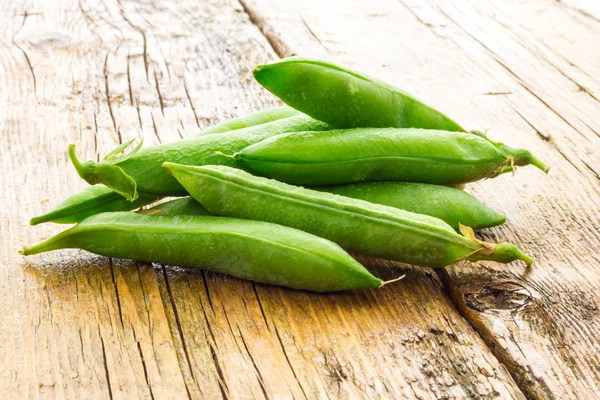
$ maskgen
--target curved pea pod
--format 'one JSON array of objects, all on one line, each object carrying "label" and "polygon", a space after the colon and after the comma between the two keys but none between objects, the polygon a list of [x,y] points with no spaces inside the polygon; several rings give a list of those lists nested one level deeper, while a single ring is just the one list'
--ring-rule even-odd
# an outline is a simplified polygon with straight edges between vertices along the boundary
[{"label": "curved pea pod", "polygon": [[246,116],[231,119],[210,127],[202,131],[198,135],[212,134],[219,133],[223,133],[271,122],[281,119],[299,115],[301,112],[289,107],[284,106],[282,107],[276,107],[255,112]]},{"label": "curved pea pod", "polygon": [[283,132],[327,129],[327,125],[304,115],[299,115],[269,123],[238,130],[225,134],[214,134],[141,149],[139,144],[131,153],[121,156],[117,156],[129,143],[120,146],[112,152],[101,162],[89,161],[81,163],[76,157],[74,145],[69,146],[69,155],[79,175],[90,184],[102,183],[130,201],[138,199],[138,192],[162,196],[178,196],[187,194],[182,186],[161,168],[162,162],[172,162],[189,165],[222,164],[240,168],[246,168],[242,163],[216,154],[217,150],[229,152],[238,151],[250,145],[261,141],[269,137]]},{"label": "curved pea pod", "polygon": [[196,200],[189,196],[164,202],[150,208],[138,211],[138,213],[149,215],[210,215],[210,213],[203,207]]},{"label": "curved pea pod", "polygon": [[426,105],[407,93],[389,84],[326,61],[295,57],[291,57],[269,64],[256,66],[253,71],[254,78],[264,87],[288,105],[336,128],[373,127],[418,128],[437,129],[451,131],[465,131],[460,125],[442,113]]},{"label": "curved pea pod", "polygon": [[[128,211],[153,202],[161,196],[144,193],[139,193],[139,198],[132,202],[124,200],[122,195],[101,185],[94,187],[87,188],[69,197],[51,211],[32,219],[30,224],[34,225],[45,222],[64,223],[76,223],[87,217],[101,212]],[[286,118],[281,118],[270,123],[258,125],[261,120],[266,120],[266,114],[259,118],[253,114],[245,118],[244,123],[249,125],[252,121],[257,123],[256,127],[260,126],[266,133],[275,134],[283,133],[290,126],[287,122],[298,123],[298,120],[290,121]],[[253,137],[257,129],[240,129],[235,133],[239,136],[249,135]],[[209,129],[213,129],[213,133],[221,132],[226,122]],[[289,112],[282,107],[281,110],[274,112],[278,116],[282,116]],[[204,145],[211,147],[211,141],[207,141]],[[219,137],[212,137],[216,142]],[[213,146],[210,151],[217,150]],[[235,123],[236,128],[241,123]],[[274,117],[271,113],[268,117]],[[296,111],[291,111],[292,115]]]},{"label": "curved pea pod", "polygon": [[103,185],[97,185],[87,187],[81,191],[69,197],[48,213],[35,217],[30,220],[30,225],[35,225],[46,222],[52,222],[62,224],[69,224],[76,223],[92,215],[103,212],[122,211],[132,210],[156,201],[159,197],[152,195],[141,193],[135,201],[131,202],[126,200],[123,196],[117,195],[115,197],[115,192]]},{"label": "curved pea pod", "polygon": [[458,231],[460,224],[476,229],[480,229],[499,225],[505,223],[506,217],[496,212],[482,203],[477,199],[464,191],[451,187],[419,183],[401,182],[369,182],[335,186],[315,187],[315,189],[339,195],[367,201],[374,203],[393,207],[412,212],[432,216],[442,220]]},{"label": "curved pea pod", "polygon": [[459,235],[447,224],[439,219],[365,201],[307,189],[252,175],[244,171],[223,166],[208,166],[196,167],[165,163],[165,167],[177,178],[190,194],[212,214],[271,222],[303,230],[333,241],[349,250],[377,257],[400,261],[423,266],[444,267],[462,259],[475,260],[492,260],[502,262],[522,260],[531,265],[532,259],[510,243],[491,244],[477,240],[469,228],[461,227],[466,236]]},{"label": "curved pea pod", "polygon": [[19,253],[29,255],[65,248],[83,249],[103,256],[151,262],[158,262],[187,267],[196,267],[259,282],[320,292],[379,287],[384,283],[369,273],[364,267],[337,245],[329,241],[299,230],[264,222],[205,216],[183,216],[145,215],[127,212],[99,214],[88,218],[71,228],[42,243],[24,247]]},{"label": "curved pea pod", "polygon": [[[505,223],[506,217],[486,206],[477,199],[464,191],[450,187],[418,183],[400,182],[370,182],[336,186],[318,186],[313,189],[347,197],[363,200],[437,218],[442,220],[458,231],[461,224],[476,229],[480,229],[499,225]],[[151,214],[182,215],[210,215],[206,209],[190,196],[169,201],[139,212]]]},{"label": "curved pea pod", "polygon": [[268,177],[294,184],[311,185],[339,184],[370,181],[404,181],[441,184],[451,184],[464,183],[494,177],[504,172],[512,171],[513,167],[532,164],[547,172],[548,167],[526,150],[514,149],[480,136],[468,133],[418,129],[376,128],[357,128],[344,130],[332,130],[325,132],[296,132],[279,135],[248,147],[234,154],[234,159],[246,164],[250,169]]}]

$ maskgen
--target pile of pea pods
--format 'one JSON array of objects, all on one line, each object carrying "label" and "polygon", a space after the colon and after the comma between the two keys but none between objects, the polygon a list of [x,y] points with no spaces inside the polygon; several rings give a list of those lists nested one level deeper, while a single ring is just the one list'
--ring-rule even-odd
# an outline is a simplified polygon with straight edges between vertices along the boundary
[{"label": "pile of pea pods", "polygon": [[[261,111],[215,125],[190,138],[172,143],[129,149],[133,142],[121,144],[101,161],[79,161],[74,144],[67,151],[76,171],[91,186],[73,195],[46,214],[31,219],[32,225],[48,222],[76,225],[41,243],[23,247],[21,254],[28,255],[65,248],[77,248],[105,256],[201,268],[259,282],[318,292],[378,288],[387,283],[373,275],[346,251],[428,267],[444,267],[462,260],[489,260],[506,263],[520,259],[530,266],[533,258],[508,242],[488,243],[477,239],[473,231],[502,224],[506,218],[461,189],[465,183],[492,178],[530,164],[547,173],[549,168],[527,150],[514,148],[491,140],[479,131],[466,132],[457,122],[391,85],[326,61],[293,57],[257,67],[252,72],[258,82],[288,105]],[[158,202],[166,197],[180,197],[166,202]]]}]

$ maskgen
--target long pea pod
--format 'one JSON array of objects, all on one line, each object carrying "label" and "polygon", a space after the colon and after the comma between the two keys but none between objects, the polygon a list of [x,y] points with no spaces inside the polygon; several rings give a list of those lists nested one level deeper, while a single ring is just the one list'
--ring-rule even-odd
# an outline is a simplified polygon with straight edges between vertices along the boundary
[{"label": "long pea pod", "polygon": [[77,225],[44,242],[24,247],[19,253],[29,255],[65,248],[83,249],[103,256],[151,262],[158,262],[181,266],[201,268],[259,282],[320,292],[381,287],[384,283],[373,275],[336,244],[308,233],[287,227],[265,222],[206,216],[193,216],[145,215],[127,212],[97,214],[86,219]]},{"label": "long pea pod", "polygon": [[[317,190],[352,198],[359,199],[416,213],[427,215],[438,218],[445,222],[458,231],[461,225],[469,226],[475,230],[499,225],[505,223],[506,217],[494,211],[469,194],[456,188],[437,185],[403,182],[370,182],[335,186],[317,186],[311,188]],[[210,213],[192,197],[184,197],[162,203],[141,212],[153,214],[184,215],[206,215]]]},{"label": "long pea pod", "polygon": [[291,57],[269,64],[255,66],[253,73],[255,79],[264,87],[288,105],[336,128],[375,127],[416,128],[436,129],[450,131],[465,131],[460,125],[442,113],[430,107],[403,91],[387,83],[326,61],[296,57]]},{"label": "long pea pod", "polygon": [[444,267],[463,259],[472,260],[492,260],[506,263],[515,260],[522,260],[528,264],[532,264],[532,258],[510,243],[491,244],[477,240],[470,228],[460,227],[465,236],[459,235],[446,223],[436,218],[350,198],[294,186],[265,178],[254,176],[244,171],[224,166],[208,166],[196,167],[165,163],[164,167],[177,178],[190,194],[212,214],[248,219],[262,220],[296,228],[329,239],[349,250],[377,257],[400,261],[423,266]]},{"label": "long pea pod", "polygon": [[[98,184],[97,188],[87,188],[70,196],[49,212],[31,219],[30,224],[35,225],[40,223],[49,222],[69,224],[78,222],[91,215],[102,212],[121,211],[128,211],[154,202],[158,197],[154,195],[141,193],[136,201],[123,201],[123,196]],[[197,136],[220,133],[261,125],[280,120],[299,114],[296,110],[286,107],[277,107],[270,109],[256,112],[250,115],[223,122],[208,128],[197,134]],[[269,125],[266,129],[275,129],[271,132],[283,133],[283,130],[276,130],[275,125]],[[286,126],[283,122],[281,126]]]},{"label": "long pea pod", "polygon": [[299,115],[261,125],[238,130],[225,134],[214,134],[141,149],[139,145],[130,153],[120,156],[116,155],[123,149],[120,147],[110,153],[105,160],[98,162],[93,161],[81,162],[76,157],[74,145],[69,146],[69,155],[79,175],[90,184],[102,183],[130,201],[137,199],[139,192],[161,196],[176,196],[185,195],[185,190],[174,178],[166,173],[161,167],[164,162],[171,162],[189,165],[221,164],[239,168],[246,168],[243,164],[235,160],[217,155],[216,151],[234,152],[282,132],[328,129],[326,124],[304,115]]},{"label": "long pea pod", "polygon": [[255,126],[298,115],[300,114],[300,112],[290,107],[283,106],[281,107],[276,107],[264,110],[257,111],[249,115],[230,119],[205,129],[197,135],[202,135],[228,132],[253,126]]},{"label": "long pea pod", "polygon": [[546,172],[548,167],[526,150],[513,148],[477,135],[460,132],[406,128],[356,128],[340,130],[330,130],[326,132],[291,132],[272,137],[248,147],[234,154],[233,158],[245,164],[251,169],[265,176],[290,183],[305,185],[321,185],[340,184],[369,181],[406,181],[439,184],[451,184],[464,183],[497,176],[518,166],[532,164]]}]

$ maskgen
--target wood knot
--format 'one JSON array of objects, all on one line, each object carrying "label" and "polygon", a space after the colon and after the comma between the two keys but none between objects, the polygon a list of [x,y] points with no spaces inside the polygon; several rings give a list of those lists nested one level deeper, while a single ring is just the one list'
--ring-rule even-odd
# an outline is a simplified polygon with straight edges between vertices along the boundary
[{"label": "wood knot", "polygon": [[534,298],[530,290],[518,283],[509,281],[505,282],[498,282],[492,283],[482,286],[472,288],[465,292],[463,296],[466,306],[476,311],[481,312],[499,311],[502,312],[515,312],[520,310],[533,302]]},{"label": "wood knot", "polygon": [[68,36],[61,33],[55,32],[44,32],[39,34],[34,37],[29,39],[29,43],[34,47],[47,49],[48,48],[60,48],[68,46],[71,42],[71,38]]}]

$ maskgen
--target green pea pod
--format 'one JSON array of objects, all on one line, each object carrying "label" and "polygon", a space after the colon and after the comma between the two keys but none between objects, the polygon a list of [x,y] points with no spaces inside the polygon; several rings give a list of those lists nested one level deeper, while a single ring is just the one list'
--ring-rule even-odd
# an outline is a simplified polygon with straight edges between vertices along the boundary
[{"label": "green pea pod", "polygon": [[442,113],[428,106],[401,90],[389,84],[326,61],[296,57],[291,57],[269,64],[254,67],[253,75],[260,84],[288,105],[336,128],[373,127],[417,128],[436,129],[450,131],[465,131],[460,125]]},{"label": "green pea pod", "polygon": [[198,135],[212,134],[219,133],[223,133],[271,122],[281,119],[299,115],[300,112],[292,108],[283,106],[285,107],[276,107],[264,110],[258,111],[246,116],[231,119],[210,127],[202,131]]},{"label": "green pea pod", "polygon": [[92,215],[103,212],[122,211],[133,209],[149,204],[157,200],[158,196],[141,193],[139,197],[133,202],[128,201],[122,196],[103,185],[87,186],[81,191],[69,197],[49,212],[31,219],[30,224],[35,225],[46,222],[52,222],[64,224],[69,224],[76,223]]},{"label": "green pea pod", "polygon": [[110,188],[123,195],[127,200],[132,201],[138,198],[138,191],[161,196],[178,196],[186,193],[182,186],[171,176],[165,173],[161,166],[163,162],[172,162],[189,165],[222,164],[240,168],[246,168],[243,164],[233,159],[220,156],[216,154],[217,150],[229,152],[237,151],[272,136],[283,132],[328,129],[326,124],[304,115],[299,115],[261,125],[238,130],[225,134],[214,134],[141,149],[121,157],[99,162],[89,161],[82,163],[77,159],[73,146],[69,147],[69,155],[80,176],[90,184],[102,183]]},{"label": "green pea pod", "polygon": [[532,258],[510,243],[491,244],[477,240],[470,228],[460,227],[465,236],[459,235],[446,223],[436,218],[364,201],[294,186],[265,178],[254,176],[242,170],[221,166],[208,166],[196,167],[165,163],[164,167],[173,174],[192,196],[212,214],[271,222],[300,229],[333,241],[349,250],[377,257],[432,267],[444,267],[462,259],[475,260],[492,260],[506,263],[515,260],[522,260],[528,264],[532,264]]},{"label": "green pea pod", "polygon": [[[101,185],[94,188],[87,188],[69,197],[49,212],[31,219],[31,224],[36,225],[40,223],[49,222],[69,224],[76,223],[89,216],[100,212],[123,211],[132,210],[151,203],[157,200],[159,196],[143,193],[139,193],[139,198],[132,202],[126,200],[119,194]],[[284,107],[280,107],[259,112],[237,119],[236,122],[228,121],[202,131],[199,135],[210,133],[222,133],[226,129],[239,129],[237,133],[243,135],[247,130],[241,127],[246,124],[248,129],[253,122],[260,126],[261,122],[267,130],[274,134],[283,133],[287,125],[285,121],[285,115],[295,115],[297,111]],[[104,160],[114,159],[119,154],[113,151]],[[125,149],[122,144],[115,149],[119,153]],[[272,124],[266,125],[268,122],[280,120],[279,124]],[[123,145],[130,145],[130,141]]]},{"label": "green pea pod", "polygon": [[[359,199],[420,214],[429,215],[443,220],[458,232],[460,224],[476,229],[480,229],[499,225],[505,223],[506,217],[486,206],[477,199],[464,191],[450,187],[418,183],[400,182],[369,182],[346,185],[334,186],[322,186],[312,187],[312,189],[352,198]],[[185,197],[163,203],[141,212],[152,214],[183,215],[209,215],[208,211],[191,197]]]},{"label": "green pea pod", "polygon": [[485,205],[469,194],[456,188],[429,184],[402,182],[368,182],[337,186],[316,187],[313,189],[393,207],[412,212],[432,216],[442,220],[458,231],[460,224],[476,229],[480,229],[499,225],[504,223],[506,218]]},{"label": "green pea pod", "polygon": [[138,213],[149,215],[210,215],[210,213],[195,200],[191,197],[188,196],[164,202],[148,209],[138,211]]},{"label": "green pea pod", "polygon": [[325,239],[291,228],[264,222],[205,216],[144,215],[126,212],[100,214],[88,218],[71,228],[42,243],[24,247],[19,253],[29,255],[65,248],[83,249],[103,256],[151,262],[158,262],[187,267],[197,267],[259,282],[320,292],[379,287],[384,283],[369,273],[365,268],[337,245]]},{"label": "green pea pod", "polygon": [[260,174],[289,183],[307,185],[319,185],[340,184],[367,181],[404,181],[441,184],[451,184],[464,183],[494,177],[517,166],[532,164],[547,172],[548,167],[526,150],[515,149],[473,134],[435,130],[386,128],[357,128],[344,130],[332,130],[325,132],[296,132],[279,135],[248,147],[235,154],[234,158]]}]

